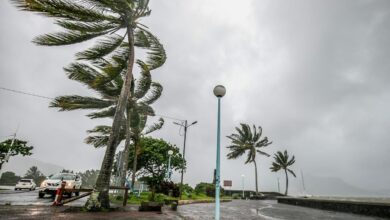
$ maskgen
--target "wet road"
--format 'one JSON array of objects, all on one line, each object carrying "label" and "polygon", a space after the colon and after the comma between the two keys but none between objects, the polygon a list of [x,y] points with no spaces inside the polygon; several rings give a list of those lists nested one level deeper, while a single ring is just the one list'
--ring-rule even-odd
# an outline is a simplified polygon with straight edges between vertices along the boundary
[{"label": "wet road", "polygon": [[[283,204],[279,204],[274,200],[262,200],[258,201],[250,200],[234,200],[231,202],[221,203],[221,219],[232,219],[247,220],[251,219],[278,220],[326,220],[365,220],[382,219],[384,218],[369,217],[345,213],[321,210]],[[51,196],[47,195],[43,198],[38,198],[38,190],[31,191],[0,190],[0,205],[10,204],[13,205],[25,205],[48,206],[52,205],[53,199]],[[214,215],[214,204],[191,204],[191,205],[178,206],[178,217],[183,219],[194,220],[213,219]],[[78,206],[83,206],[88,198],[86,197],[67,204],[65,205]]]},{"label": "wet road", "polygon": [[[327,220],[365,220],[382,219],[384,218],[369,217],[345,213],[321,210],[302,207],[283,204],[279,204],[274,200],[262,200],[258,201],[250,200],[234,200],[231,202],[221,203],[221,219],[234,219],[245,220],[250,219],[279,220],[316,220],[320,219]],[[206,219],[213,219],[214,215],[214,204],[194,204],[190,205],[181,206],[178,208],[179,214],[183,218],[191,220]]]},{"label": "wet road", "polygon": [[[0,205],[10,204],[13,205],[51,205],[53,202],[54,198],[49,195],[45,195],[44,198],[39,198],[38,195],[38,187],[37,189],[33,191],[25,190],[20,190],[16,191],[12,190],[1,190],[0,193]],[[85,197],[70,203],[69,203],[65,205],[78,206],[83,206],[85,203],[88,197]],[[67,199],[69,197],[64,196],[64,199]]]}]

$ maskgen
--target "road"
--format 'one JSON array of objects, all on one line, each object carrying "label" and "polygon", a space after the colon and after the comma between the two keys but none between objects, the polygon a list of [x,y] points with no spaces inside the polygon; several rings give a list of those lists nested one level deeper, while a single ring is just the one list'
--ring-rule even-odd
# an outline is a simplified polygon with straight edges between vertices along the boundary
[{"label": "road", "polygon": [[[234,200],[231,202],[221,203],[221,219],[232,219],[247,220],[251,219],[278,220],[356,220],[363,220],[384,219],[382,218],[369,217],[345,213],[321,210],[283,204],[279,204],[274,200],[261,200],[257,201],[251,200]],[[192,220],[200,220],[213,219],[214,215],[214,204],[192,204],[178,207],[179,215],[185,219]]]},{"label": "road", "polygon": [[[364,220],[383,219],[381,218],[369,217],[345,213],[320,210],[283,204],[279,204],[274,200],[262,200],[258,201],[250,200],[234,200],[231,202],[221,203],[221,219],[232,219],[247,220],[251,219],[278,220],[319,220],[323,219],[330,220]],[[38,198],[38,190],[32,191],[24,191],[2,190],[0,192],[0,205],[10,204],[13,205],[25,205],[46,206],[50,206],[54,199],[47,195],[43,198]],[[178,219],[199,220],[213,219],[214,215],[214,204],[193,204],[189,205],[179,206],[177,214]],[[76,206],[82,206],[85,204],[87,197],[67,204],[67,205]],[[166,219],[165,216],[160,216],[161,219]]]},{"label": "road", "polygon": [[[16,191],[12,190],[0,190],[0,205],[10,204],[13,205],[51,205],[53,202],[54,198],[49,195],[45,195],[44,198],[38,198],[38,187],[37,189],[33,191],[25,190],[20,190]],[[73,202],[69,203],[69,205],[74,206],[83,206],[85,203],[88,197],[85,197],[80,199]],[[64,196],[64,200],[68,197]]]}]

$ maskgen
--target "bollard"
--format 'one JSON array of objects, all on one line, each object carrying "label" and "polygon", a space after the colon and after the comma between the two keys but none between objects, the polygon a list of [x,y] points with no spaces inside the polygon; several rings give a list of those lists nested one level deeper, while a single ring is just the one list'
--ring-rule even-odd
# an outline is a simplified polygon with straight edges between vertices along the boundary
[{"label": "bollard", "polygon": [[55,199],[52,205],[53,206],[58,206],[62,205],[61,203],[63,192],[65,188],[66,182],[64,181],[62,181],[60,188],[57,189]]},{"label": "bollard", "polygon": [[128,195],[128,191],[129,187],[128,189],[126,186],[125,191],[123,198],[123,206],[126,206],[127,204]]}]

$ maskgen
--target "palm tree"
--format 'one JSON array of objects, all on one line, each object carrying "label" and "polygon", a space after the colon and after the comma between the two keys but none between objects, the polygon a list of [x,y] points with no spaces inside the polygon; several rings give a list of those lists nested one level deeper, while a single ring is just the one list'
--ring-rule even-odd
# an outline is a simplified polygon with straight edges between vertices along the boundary
[{"label": "palm tree", "polygon": [[[79,82],[98,92],[100,96],[99,98],[72,95],[70,96],[62,96],[58,97],[52,102],[50,106],[60,108],[60,111],[66,111],[78,109],[93,109],[95,111],[87,115],[90,119],[108,117],[112,117],[117,104],[117,98],[121,90],[122,85],[121,76],[117,76],[113,81],[107,80],[109,73],[104,69],[97,73],[91,75],[82,71],[77,73],[72,66],[66,69],[69,78]],[[132,87],[131,94],[128,101],[126,109],[126,120],[119,133],[119,137],[118,145],[122,140],[126,139],[125,144],[124,155],[129,155],[130,141],[132,140],[135,147],[139,146],[136,143],[140,138],[141,133],[146,126],[147,116],[154,116],[155,114],[153,109],[150,105],[160,98],[163,88],[158,82],[152,82],[151,75],[149,70],[142,61],[138,60],[137,63],[142,69],[140,79],[136,81]],[[111,126],[98,126],[87,132],[92,133],[99,133],[99,135],[86,137],[86,142],[97,147],[102,147],[107,145],[110,134],[112,130]],[[125,156],[122,164],[121,185],[125,185],[125,173],[128,169],[128,157]],[[158,122],[147,128],[146,134],[159,129],[163,126],[164,121],[161,117]],[[99,80],[108,81],[104,85],[96,88],[92,86]],[[121,62],[120,57],[116,60]],[[133,184],[135,178],[133,173]],[[157,44],[157,41],[151,44]]]},{"label": "palm tree", "polygon": [[276,172],[282,169],[284,170],[286,178],[286,184],[285,195],[287,195],[288,191],[288,175],[287,171],[293,175],[295,178],[296,176],[292,169],[289,169],[290,165],[291,167],[295,162],[295,158],[294,154],[290,160],[289,161],[289,156],[286,150],[282,153],[281,151],[276,152],[274,156],[275,162],[272,163],[272,167],[270,167],[270,168],[272,172]]},{"label": "palm tree", "polygon": [[257,153],[269,157],[270,155],[263,151],[261,149],[273,143],[269,142],[267,137],[261,138],[262,132],[262,128],[259,126],[257,129],[255,125],[253,125],[253,132],[248,124],[241,123],[241,128],[237,127],[235,128],[237,133],[227,136],[231,141],[231,145],[226,148],[230,148],[230,153],[227,154],[228,159],[235,159],[241,156],[247,152],[247,158],[245,164],[249,163],[253,163],[255,168],[255,175],[256,193],[258,196],[258,177],[257,170],[256,157]]},{"label": "palm tree", "polygon": [[[122,123],[122,119],[130,92],[133,76],[132,72],[135,58],[134,46],[145,47],[151,47],[147,44],[143,44],[147,41],[147,35],[152,35],[147,31],[145,26],[139,23],[140,19],[150,15],[151,11],[148,6],[149,0],[77,0],[73,1],[63,0],[10,0],[20,9],[26,11],[35,12],[48,17],[52,17],[56,19],[56,24],[65,29],[65,31],[41,36],[34,39],[34,42],[39,45],[50,46],[57,46],[74,44],[94,39],[97,37],[104,37],[105,41],[100,41],[97,45],[83,52],[77,54],[78,60],[98,61],[104,65],[104,57],[108,55],[121,50],[125,51],[127,62],[122,66],[109,66],[103,67],[111,69],[113,78],[126,68],[126,72],[114,116],[112,126],[112,130],[108,142],[105,154],[97,181],[96,187],[99,193],[98,199],[102,207],[109,208],[109,202],[108,189],[114,157],[119,138],[118,134]],[[160,61],[166,57],[154,56],[153,47],[147,64],[149,69],[158,68]],[[82,68],[87,71],[91,70],[87,65],[78,63],[78,67]],[[155,51],[160,48],[154,48]],[[98,82],[96,86],[100,86]]]}]

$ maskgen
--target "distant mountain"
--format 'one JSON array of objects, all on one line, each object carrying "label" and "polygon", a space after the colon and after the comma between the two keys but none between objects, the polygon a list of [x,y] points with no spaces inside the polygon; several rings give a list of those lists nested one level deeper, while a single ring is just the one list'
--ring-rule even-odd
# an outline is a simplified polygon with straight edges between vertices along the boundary
[{"label": "distant mountain", "polygon": [[29,168],[33,166],[37,166],[40,171],[45,175],[47,176],[51,174],[57,173],[64,169],[63,168],[63,167],[56,165],[48,163],[43,162],[39,160],[29,157],[15,156],[17,157],[11,157],[8,163],[4,164],[3,167],[2,173],[8,171],[14,172],[15,174],[20,176],[24,176]]},{"label": "distant mountain", "polygon": [[[346,182],[340,178],[334,177],[320,177],[312,175],[306,175],[304,179],[306,191],[305,193],[310,195],[323,196],[338,196],[355,197],[359,196],[364,197],[390,197],[390,190],[363,189],[350,184]],[[302,186],[298,186],[298,181],[300,185],[302,180],[298,180],[292,188],[291,192],[295,194],[299,195],[303,193]]]}]

